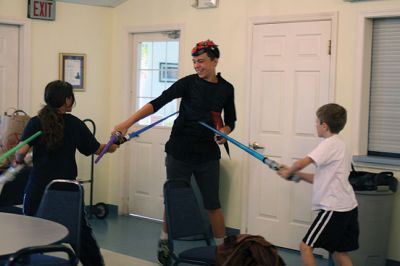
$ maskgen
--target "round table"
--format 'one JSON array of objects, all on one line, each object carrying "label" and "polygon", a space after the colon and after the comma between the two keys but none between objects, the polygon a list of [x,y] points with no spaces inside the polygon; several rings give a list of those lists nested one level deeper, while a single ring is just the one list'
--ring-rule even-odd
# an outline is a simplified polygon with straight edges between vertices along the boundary
[{"label": "round table", "polygon": [[56,243],[64,239],[68,234],[68,229],[64,226],[55,222],[35,217],[21,215],[8,213],[0,213],[0,235],[1,239],[0,244],[0,256],[9,255],[14,253],[22,248],[41,245],[46,245]]}]

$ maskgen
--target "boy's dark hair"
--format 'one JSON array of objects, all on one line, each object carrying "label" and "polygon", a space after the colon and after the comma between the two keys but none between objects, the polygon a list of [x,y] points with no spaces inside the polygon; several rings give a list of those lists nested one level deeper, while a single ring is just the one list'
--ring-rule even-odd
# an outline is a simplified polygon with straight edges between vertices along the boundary
[{"label": "boy's dark hair", "polygon": [[192,56],[196,56],[200,55],[204,53],[207,53],[208,57],[212,60],[213,60],[220,57],[220,52],[217,45],[212,41],[208,39],[209,40],[198,42],[195,47],[193,47],[191,52]]},{"label": "boy's dark hair", "polygon": [[336,134],[340,132],[344,127],[346,123],[347,119],[347,113],[345,108],[337,104],[333,103],[329,103],[329,104],[324,105],[319,108],[316,113],[317,118],[319,119],[321,124],[324,122],[327,124],[331,132]]}]

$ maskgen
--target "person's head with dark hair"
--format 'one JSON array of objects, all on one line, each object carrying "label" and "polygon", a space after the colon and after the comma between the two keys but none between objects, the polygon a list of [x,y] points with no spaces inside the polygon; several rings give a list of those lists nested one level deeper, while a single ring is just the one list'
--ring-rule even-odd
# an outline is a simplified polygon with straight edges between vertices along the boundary
[{"label": "person's head with dark hair", "polygon": [[45,88],[44,96],[44,100],[46,104],[39,112],[38,115],[41,124],[43,135],[43,139],[46,143],[46,147],[50,150],[54,150],[63,145],[64,131],[64,123],[63,114],[71,111],[73,106],[75,103],[75,99],[72,86],[70,83],[59,80],[55,80],[47,84]]},{"label": "person's head with dark hair", "polygon": [[[52,108],[56,109],[60,108],[65,104],[67,108],[67,109],[71,109],[75,102],[75,96],[74,98],[73,88],[71,84],[67,82],[59,80],[55,80],[47,84],[45,88],[44,99],[45,103]],[[60,110],[61,112],[64,110]]]},{"label": "person's head with dark hair", "polygon": [[210,57],[211,60],[213,60],[220,57],[220,52],[217,45],[212,41],[208,39],[209,40],[199,42],[193,47],[191,52],[192,56],[196,56],[200,55],[204,53],[207,53],[208,57]]},{"label": "person's head with dark hair", "polygon": [[199,77],[207,81],[215,83],[218,81],[216,74],[216,67],[218,63],[218,60],[220,56],[220,52],[217,45],[211,40],[208,40],[199,42],[193,47],[191,52],[194,68]]},{"label": "person's head with dark hair", "polygon": [[319,108],[316,113],[317,119],[317,130],[318,128],[318,123],[320,127],[325,124],[330,133],[337,134],[343,129],[346,123],[347,119],[347,113],[345,108],[337,104],[333,103],[329,103],[329,104],[324,105]]}]

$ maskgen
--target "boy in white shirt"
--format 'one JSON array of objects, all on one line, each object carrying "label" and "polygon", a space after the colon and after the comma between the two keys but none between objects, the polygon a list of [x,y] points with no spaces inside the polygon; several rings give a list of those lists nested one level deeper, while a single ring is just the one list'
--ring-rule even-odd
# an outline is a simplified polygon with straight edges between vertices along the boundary
[{"label": "boy in white shirt", "polygon": [[[316,128],[318,136],[325,139],[319,145],[304,158],[293,163],[291,167],[282,164],[278,174],[289,181],[294,174],[298,178],[307,182],[313,184],[312,209],[319,212],[317,216],[300,244],[300,248],[303,264],[306,266],[316,266],[313,254],[313,248],[323,248],[334,254],[335,257],[341,266],[351,266],[352,262],[347,252],[358,249],[358,240],[359,232],[357,203],[353,189],[348,180],[351,163],[351,158],[346,149],[345,143],[339,138],[338,134],[345,126],[347,117],[345,108],[337,104],[332,103],[321,106],[316,113]],[[315,174],[298,172],[312,163],[316,165]]]}]

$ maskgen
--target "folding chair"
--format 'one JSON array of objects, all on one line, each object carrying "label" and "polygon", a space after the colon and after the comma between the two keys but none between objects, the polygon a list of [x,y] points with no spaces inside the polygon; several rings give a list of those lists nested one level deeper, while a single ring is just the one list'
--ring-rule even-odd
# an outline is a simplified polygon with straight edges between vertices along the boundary
[{"label": "folding chair", "polygon": [[[9,257],[8,262],[4,265],[9,266],[21,266],[25,265],[34,266],[43,266],[47,265],[58,266],[74,266],[78,265],[78,260],[73,251],[69,248],[63,245],[46,245],[44,246],[37,246],[24,248],[18,251],[14,254]],[[60,254],[63,253],[67,255],[68,259],[60,257],[48,256],[42,254],[47,254],[56,253],[56,252]]]},{"label": "folding chair", "polygon": [[74,180],[65,180],[57,179],[48,184],[46,188],[37,212],[35,216],[59,223],[67,227],[69,233],[67,237],[61,242],[70,244],[74,250],[77,257],[80,255],[81,225],[82,220],[83,196],[83,189],[79,182]]},{"label": "folding chair", "polygon": [[[216,255],[216,247],[210,245],[210,240],[194,193],[190,183],[185,180],[168,180],[164,185],[164,199],[166,220],[168,231],[168,246],[171,257],[174,261],[174,265],[178,265],[180,263],[187,263],[201,265],[215,265]],[[174,241],[183,240],[190,238],[192,242],[193,237],[200,240],[205,241],[205,245],[198,247],[188,249],[176,254],[174,248]]]}]

